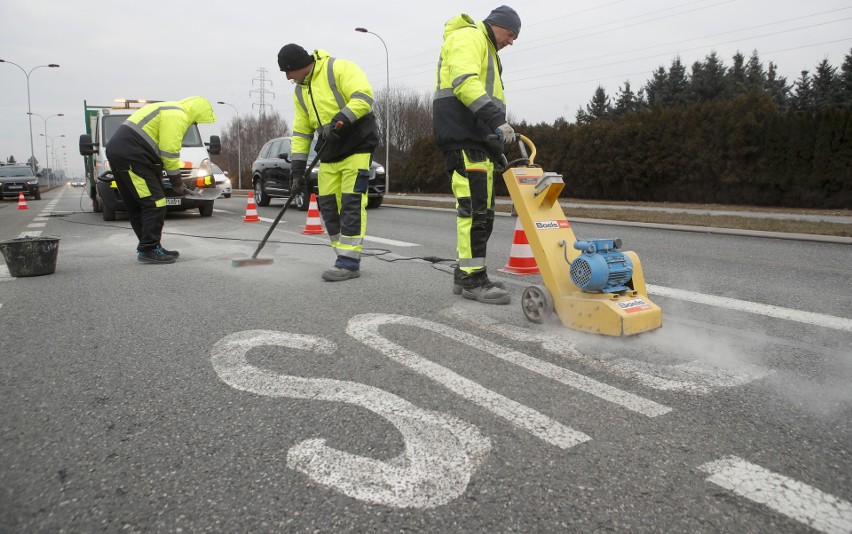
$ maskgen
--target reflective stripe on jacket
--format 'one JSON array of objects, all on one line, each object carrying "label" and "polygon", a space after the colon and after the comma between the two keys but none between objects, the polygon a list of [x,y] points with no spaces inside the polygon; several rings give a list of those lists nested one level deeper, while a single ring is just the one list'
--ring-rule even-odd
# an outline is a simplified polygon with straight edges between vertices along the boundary
[{"label": "reflective stripe on jacket", "polygon": [[373,92],[365,73],[354,62],[332,57],[325,50],[316,50],[313,55],[315,63],[312,70],[305,79],[304,84],[297,84],[294,94],[295,115],[293,123],[292,159],[307,159],[311,141],[316,130],[332,121],[341,112],[351,123],[340,133],[342,140],[334,146],[329,146],[322,156],[322,161],[337,161],[356,153],[371,153],[379,144],[377,123],[372,113]]},{"label": "reflective stripe on jacket", "polygon": [[177,101],[158,102],[146,105],[133,113],[123,124],[129,127],[143,138],[163,162],[163,167],[168,176],[180,175],[180,152],[184,136],[191,125],[197,123],[215,123],[215,115],[209,100],[196,96]]},{"label": "reflective stripe on jacket", "polygon": [[444,151],[460,149],[479,149],[489,151],[487,138],[506,120],[506,107],[501,76],[502,68],[489,28],[482,22],[474,22],[468,15],[460,14],[446,23],[442,48],[437,71],[436,89],[433,98],[433,125],[437,144]]}]

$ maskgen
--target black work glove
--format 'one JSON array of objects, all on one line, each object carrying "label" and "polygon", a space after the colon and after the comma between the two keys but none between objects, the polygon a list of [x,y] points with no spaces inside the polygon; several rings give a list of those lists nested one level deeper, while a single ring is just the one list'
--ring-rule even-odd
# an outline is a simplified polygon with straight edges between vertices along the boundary
[{"label": "black work glove", "polygon": [[342,121],[333,121],[327,124],[326,124],[321,127],[321,135],[326,142],[331,143],[337,143],[340,139],[340,129],[342,126]]},{"label": "black work glove", "polygon": [[189,195],[191,192],[185,185],[181,176],[177,175],[167,177],[172,185],[173,191],[177,194],[183,196]]},{"label": "black work glove", "polygon": [[291,195],[297,195],[303,192],[305,188],[305,176],[307,161],[305,160],[292,160],[290,172],[291,180]]}]

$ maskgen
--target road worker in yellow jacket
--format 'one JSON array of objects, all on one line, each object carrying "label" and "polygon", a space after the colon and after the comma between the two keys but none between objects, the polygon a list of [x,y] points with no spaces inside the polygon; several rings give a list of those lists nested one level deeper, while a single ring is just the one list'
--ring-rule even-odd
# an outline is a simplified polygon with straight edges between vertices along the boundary
[{"label": "road worker in yellow jacket", "polygon": [[178,251],[164,249],[160,243],[167,209],[162,179],[165,172],[175,192],[183,195],[190,194],[182,181],[179,161],[183,138],[192,124],[215,122],[215,114],[209,101],[203,97],[196,96],[177,101],[158,102],[146,105],[136,111],[118,128],[106,147],[106,155],[132,227],[138,239],[137,258],[142,263],[174,263],[179,255]]},{"label": "road worker in yellow jacket", "polygon": [[457,241],[458,265],[455,270],[453,292],[469,299],[491,304],[507,304],[512,299],[501,283],[494,284],[488,279],[485,262],[487,242],[492,232],[494,220],[494,194],[493,187],[494,161],[501,161],[505,144],[515,141],[515,134],[506,117],[506,108],[501,75],[503,69],[497,52],[515,41],[520,31],[521,21],[514,9],[504,5],[495,9],[480,23],[463,13],[446,22],[438,70],[437,86],[433,99],[433,125],[437,144],[444,153],[445,164],[457,202]]},{"label": "road worker in yellow jacket", "polygon": [[290,43],[281,48],[278,55],[279,66],[289,80],[295,83],[293,133],[291,156],[291,192],[299,193],[305,185],[305,174],[310,146],[315,132],[319,132],[318,153],[320,149],[319,143],[324,143],[318,177],[318,205],[336,255],[335,265],[321,274],[325,281],[341,281],[359,277],[362,246],[367,224],[366,210],[372,154],[379,142],[377,122],[372,112],[373,92],[365,73],[353,62],[332,57],[325,50],[316,50],[310,55],[300,45]]}]

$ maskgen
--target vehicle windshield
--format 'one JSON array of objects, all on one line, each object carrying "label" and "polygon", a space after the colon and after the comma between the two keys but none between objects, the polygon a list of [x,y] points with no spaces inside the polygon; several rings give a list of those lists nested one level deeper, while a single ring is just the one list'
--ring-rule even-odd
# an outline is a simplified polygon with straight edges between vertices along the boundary
[{"label": "vehicle windshield", "polygon": [[21,177],[34,176],[33,172],[31,168],[26,166],[0,166],[0,177]]},{"label": "vehicle windshield", "polygon": [[[127,119],[128,115],[103,115],[103,147],[109,142],[112,136],[121,124]],[[204,146],[196,124],[192,124],[186,133],[182,142],[182,147],[197,147]]]}]

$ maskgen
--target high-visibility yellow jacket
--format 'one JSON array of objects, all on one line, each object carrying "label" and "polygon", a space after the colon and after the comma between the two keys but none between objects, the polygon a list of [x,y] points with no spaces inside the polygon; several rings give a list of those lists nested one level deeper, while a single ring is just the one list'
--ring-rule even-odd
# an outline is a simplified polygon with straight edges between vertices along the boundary
[{"label": "high-visibility yellow jacket", "polygon": [[373,92],[365,73],[354,62],[332,57],[325,50],[315,50],[313,54],[315,65],[302,84],[297,84],[294,94],[295,115],[293,125],[292,159],[307,159],[314,132],[323,125],[341,120],[344,125],[340,131],[341,141],[327,147],[322,156],[322,161],[335,162],[357,153],[372,153],[379,143],[377,122],[372,112]]},{"label": "high-visibility yellow jacket", "polygon": [[[444,151],[462,149],[479,149],[493,152],[497,144],[488,140],[498,127],[506,121],[506,107],[501,76],[502,68],[491,29],[484,22],[476,22],[466,14],[459,14],[445,24],[444,40],[438,65],[436,89],[433,98],[433,126],[437,144]],[[502,151],[502,144],[498,145],[497,151]]]},{"label": "high-visibility yellow jacket", "polygon": [[180,152],[184,136],[191,125],[197,123],[212,123],[216,120],[212,106],[207,99],[199,96],[195,96],[176,101],[159,102],[146,105],[133,113],[123,124],[141,136],[162,161],[163,167],[169,177],[180,176]]}]

